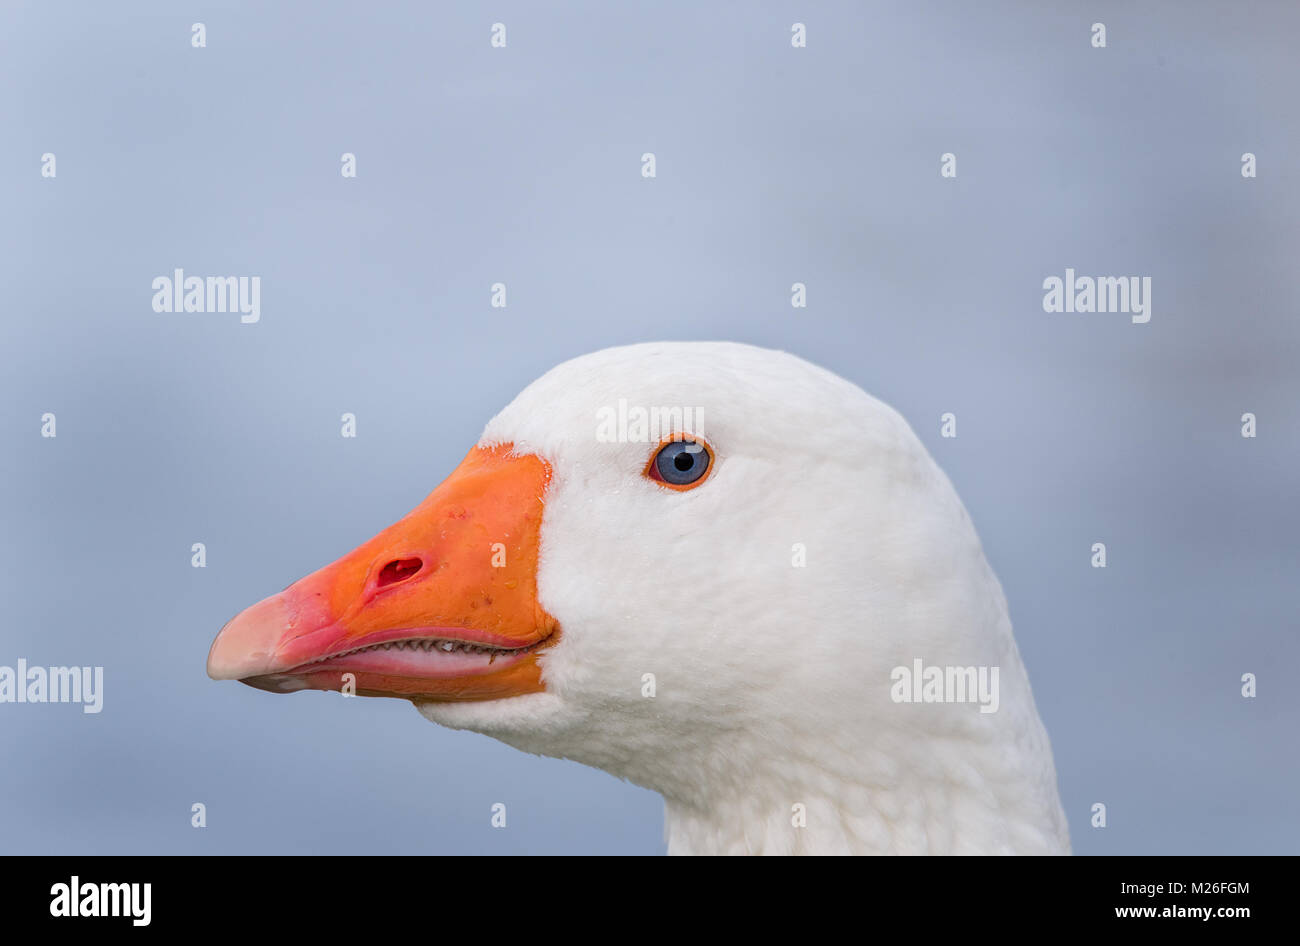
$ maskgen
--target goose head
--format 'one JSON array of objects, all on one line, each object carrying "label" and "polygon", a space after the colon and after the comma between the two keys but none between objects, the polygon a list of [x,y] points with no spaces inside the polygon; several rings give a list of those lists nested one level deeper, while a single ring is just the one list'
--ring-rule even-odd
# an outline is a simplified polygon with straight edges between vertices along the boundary
[{"label": "goose head", "polygon": [[[484,733],[529,752],[577,760],[658,791],[665,797],[669,852],[1068,853],[1051,752],[1014,640],[1003,594],[955,490],[899,414],[849,382],[788,354],[731,343],[655,343],[609,349],[565,362],[534,382],[492,420],[463,463],[410,514],[349,554],[236,616],[219,634],[209,654],[208,674],[278,692],[323,689],[408,699],[434,723]],[[995,669],[996,702],[925,700],[899,673],[922,667]]]}]

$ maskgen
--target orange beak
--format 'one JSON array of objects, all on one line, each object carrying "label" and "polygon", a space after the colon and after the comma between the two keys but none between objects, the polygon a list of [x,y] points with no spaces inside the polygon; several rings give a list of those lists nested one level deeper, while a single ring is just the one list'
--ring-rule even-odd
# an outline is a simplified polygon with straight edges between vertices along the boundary
[{"label": "orange beak", "polygon": [[516,456],[505,446],[472,449],[460,466],[412,512],[346,556],[240,613],[221,630],[212,646],[206,670],[212,679],[235,679],[276,693],[312,689],[342,690],[362,695],[449,701],[499,699],[543,690],[537,652],[558,640],[558,624],[537,601],[537,562],[544,493],[551,477],[548,465],[534,455]]}]

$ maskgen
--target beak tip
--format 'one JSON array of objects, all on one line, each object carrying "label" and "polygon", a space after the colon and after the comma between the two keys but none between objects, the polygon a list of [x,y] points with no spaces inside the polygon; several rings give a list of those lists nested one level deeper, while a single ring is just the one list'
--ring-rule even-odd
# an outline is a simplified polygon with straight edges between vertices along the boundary
[{"label": "beak tip", "polygon": [[275,595],[249,607],[226,623],[213,641],[206,664],[207,675],[214,680],[237,680],[269,672],[274,668],[278,643],[288,624],[288,611],[282,595]]}]

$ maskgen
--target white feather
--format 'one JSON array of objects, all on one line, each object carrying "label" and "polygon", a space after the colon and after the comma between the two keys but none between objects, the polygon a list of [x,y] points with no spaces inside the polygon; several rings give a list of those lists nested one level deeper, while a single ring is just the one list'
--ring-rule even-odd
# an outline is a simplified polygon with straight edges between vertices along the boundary
[{"label": "white feather", "polygon": [[[422,704],[420,712],[438,723],[487,733],[526,751],[582,761],[664,794],[669,853],[1047,854],[1070,851],[1049,742],[1036,710],[999,584],[987,563],[972,523],[951,485],[899,414],[850,383],[791,355],[732,343],[654,343],[604,350],[560,365],[532,384],[487,425],[481,444],[512,443],[517,453],[535,453],[550,462],[554,476],[545,498],[539,569],[540,602],[561,623],[562,639],[542,659],[546,693],[486,703]],[[596,412],[621,400],[631,405],[697,408],[716,460],[708,481],[685,493],[669,490],[642,475],[655,444],[599,442]],[[918,658],[930,665],[999,667],[1000,703],[996,712],[982,713],[971,703],[896,703],[890,699],[891,671]],[[807,567],[792,566],[794,544],[806,546]],[[655,696],[643,696],[645,674],[654,674]],[[797,806],[804,806],[806,826],[795,826]]]}]

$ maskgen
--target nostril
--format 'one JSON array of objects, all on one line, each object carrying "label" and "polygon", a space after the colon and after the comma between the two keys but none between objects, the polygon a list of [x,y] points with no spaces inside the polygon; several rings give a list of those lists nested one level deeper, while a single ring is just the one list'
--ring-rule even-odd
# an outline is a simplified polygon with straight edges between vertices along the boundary
[{"label": "nostril", "polygon": [[391,561],[385,565],[378,575],[377,588],[383,588],[403,581],[415,575],[422,567],[422,560],[418,558],[403,559]]}]

